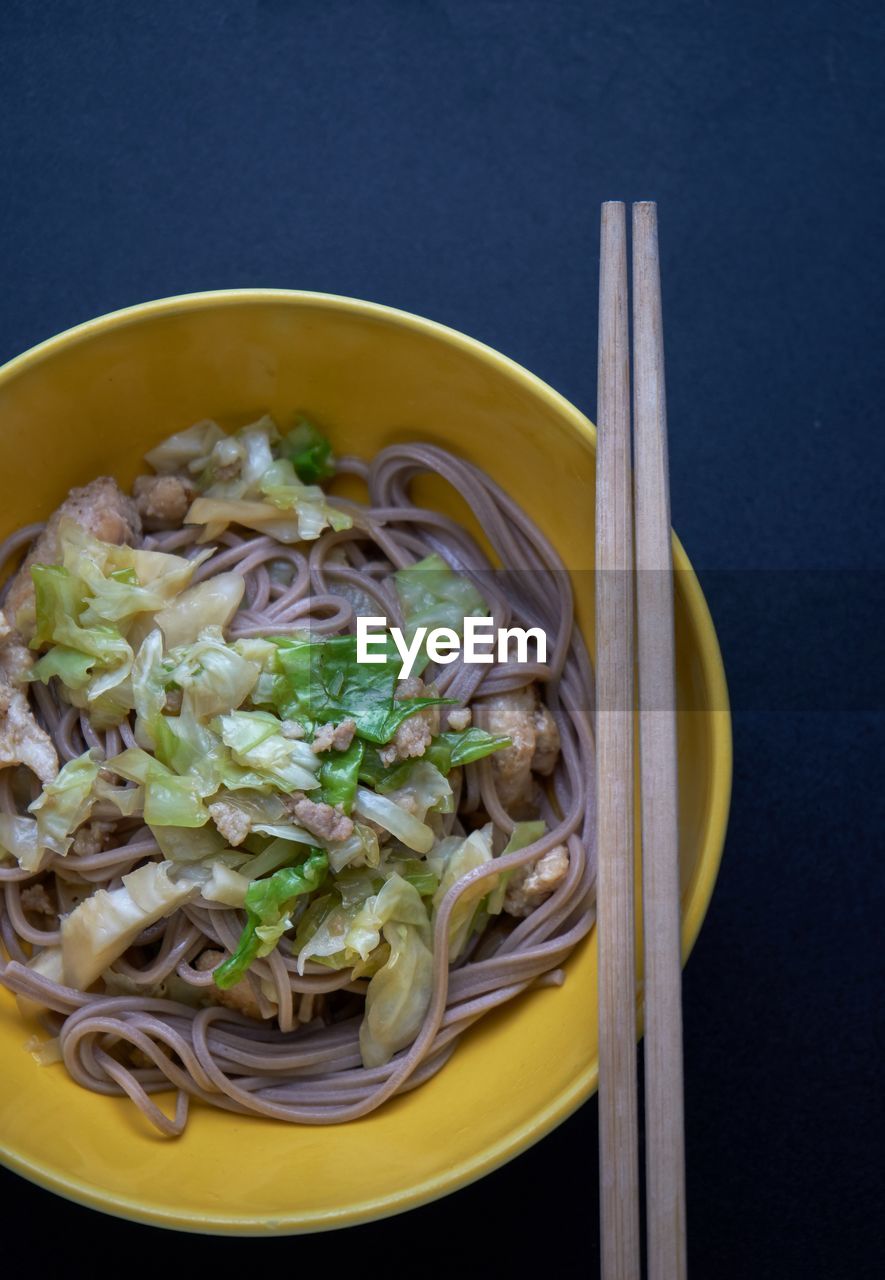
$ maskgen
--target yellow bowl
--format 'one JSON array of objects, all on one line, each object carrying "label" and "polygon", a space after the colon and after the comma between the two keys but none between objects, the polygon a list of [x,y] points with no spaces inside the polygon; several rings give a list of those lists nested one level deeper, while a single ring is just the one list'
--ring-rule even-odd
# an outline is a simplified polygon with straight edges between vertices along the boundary
[{"label": "yellow bowl", "polygon": [[[279,290],[243,290],[170,298],[101,317],[43,343],[0,369],[0,535],[48,514],[71,486],[110,472],[128,486],[151,444],[205,416],[236,425],[267,411],[282,417],[304,408],[329,427],[337,450],[370,454],[388,443],[418,438],[444,444],[486,468],[551,537],[575,577],[581,627],[591,640],[595,429],[572,405],[514,362],[457,332],[409,314],[351,299]],[[363,1119],[337,1128],[296,1127],[194,1106],[185,1136],[172,1142],[153,1135],[128,1101],[94,1095],[73,1084],[60,1066],[39,1067],[24,1047],[30,1033],[8,993],[0,993],[0,1049],[4,1081],[0,1106],[0,1140],[7,1166],[44,1186],[90,1206],[134,1219],[181,1229],[246,1234],[277,1234],[347,1225],[398,1212],[450,1192],[496,1168],[546,1134],[592,1094],[597,1081],[596,950],[594,934],[570,958],[564,987],[527,993],[471,1030],[439,1076]],[[687,957],[707,909],[719,865],[730,797],[732,732],[718,642],[698,582],[676,540],[677,597],[683,953]]]}]

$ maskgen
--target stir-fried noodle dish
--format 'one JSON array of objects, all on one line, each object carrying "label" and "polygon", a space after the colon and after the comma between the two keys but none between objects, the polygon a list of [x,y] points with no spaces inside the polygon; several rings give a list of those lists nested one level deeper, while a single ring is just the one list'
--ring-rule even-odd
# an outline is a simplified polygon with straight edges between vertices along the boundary
[{"label": "stir-fried noodle dish", "polygon": [[[101,1094],[126,1094],[163,1134],[181,1134],[191,1098],[225,1110],[311,1124],[346,1122],[421,1084],[443,1067],[468,1027],[529,988],[563,982],[563,963],[594,922],[592,668],[574,620],[571,582],[557,554],[526,513],[484,471],[434,445],[393,444],[369,460],[334,456],[328,439],[305,418],[286,431],[266,417],[231,434],[206,420],[153,448],[130,496],[106,476],[73,490],[47,523],[23,527],[0,544],[0,979],[42,1029],[29,1044],[38,1062]],[[428,473],[447,482],[472,511],[481,541],[460,522],[413,501],[413,481]],[[471,662],[461,641],[478,618],[493,620],[497,643]],[[328,492],[342,474],[368,494],[362,503]],[[518,629],[542,629],[547,647],[519,645]],[[435,628],[450,639],[445,655],[429,641]],[[172,1090],[175,1107],[159,1106],[154,1095]],[[360,638],[372,618],[371,659]]]}]

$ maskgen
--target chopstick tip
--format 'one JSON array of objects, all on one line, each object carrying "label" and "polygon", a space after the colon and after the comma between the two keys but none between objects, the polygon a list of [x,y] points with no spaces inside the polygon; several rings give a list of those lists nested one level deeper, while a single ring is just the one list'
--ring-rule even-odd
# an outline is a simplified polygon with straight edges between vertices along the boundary
[{"label": "chopstick tip", "polygon": [[632,211],[634,220],[646,220],[651,223],[656,223],[657,219],[657,201],[641,201],[633,202]]}]

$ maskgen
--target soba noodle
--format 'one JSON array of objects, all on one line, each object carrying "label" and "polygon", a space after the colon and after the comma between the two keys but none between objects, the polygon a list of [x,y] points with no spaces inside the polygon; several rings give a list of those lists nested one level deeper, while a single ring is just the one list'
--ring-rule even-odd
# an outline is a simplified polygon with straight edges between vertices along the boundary
[{"label": "soba noodle", "polygon": [[[368,464],[354,457],[339,459],[337,471],[358,476],[368,485],[368,506],[336,499],[354,520],[352,529],[324,532],[315,542],[284,545],[272,537],[226,531],[217,541],[218,552],[195,571],[194,583],[231,569],[245,577],[245,598],[229,629],[229,638],[353,632],[356,599],[365,598],[394,625],[402,621],[391,573],[433,552],[477,583],[498,625],[542,626],[552,642],[547,663],[468,665],[460,659],[431,672],[442,695],[482,712],[472,700],[538,683],[559,731],[562,752],[541,804],[548,833],[525,848],[477,867],[449,890],[434,924],[432,998],[416,1040],[381,1068],[362,1066],[358,1036],[365,981],[312,964],[300,975],[292,942],[284,935],[275,951],[251,965],[250,982],[265,1019],[252,1019],[214,1002],[200,1007],[198,997],[211,994],[212,976],[193,964],[206,947],[233,952],[242,927],[243,912],[198,898],[145,931],[134,948],[114,964],[115,991],[83,992],[53,982],[27,967],[32,953],[59,943],[59,926],[40,928],[22,907],[22,893],[31,884],[52,882],[59,913],[66,913],[95,888],[115,889],[129,871],[160,854],[149,826],[98,806],[92,817],[115,823],[109,849],[50,857],[35,875],[8,863],[0,865],[0,933],[6,953],[0,980],[9,990],[44,1007],[47,1028],[57,1037],[64,1065],[76,1083],[102,1094],[126,1094],[164,1135],[178,1135],[185,1126],[190,1097],[221,1109],[306,1124],[338,1124],[366,1115],[394,1095],[422,1085],[445,1064],[468,1027],[533,985],[560,984],[566,959],[594,919],[593,674],[586,650],[573,620],[572,588],[561,559],[528,516],[483,471],[437,447],[415,444],[386,448]],[[548,899],[509,929],[493,919],[450,970],[447,943],[451,912],[464,890],[509,868],[523,867],[562,843],[569,851],[568,875]],[[50,733],[62,764],[95,747],[108,757],[135,743],[130,720],[103,732],[93,728],[86,713],[62,701],[53,685],[30,684],[30,700],[39,723]],[[491,760],[465,765],[448,832],[465,835],[482,813],[494,824],[499,846],[515,824],[498,796]],[[494,567],[464,527],[440,513],[414,505],[409,492],[414,478],[428,472],[446,479],[468,504],[504,568]],[[187,526],[148,537],[144,546],[191,556],[199,528]],[[0,545],[0,572],[11,569],[42,526],[30,524]],[[25,770],[0,770],[0,811],[22,812],[20,788]],[[164,1113],[151,1096],[171,1088],[178,1093],[173,1117]],[[188,989],[196,1003],[176,998]]]}]

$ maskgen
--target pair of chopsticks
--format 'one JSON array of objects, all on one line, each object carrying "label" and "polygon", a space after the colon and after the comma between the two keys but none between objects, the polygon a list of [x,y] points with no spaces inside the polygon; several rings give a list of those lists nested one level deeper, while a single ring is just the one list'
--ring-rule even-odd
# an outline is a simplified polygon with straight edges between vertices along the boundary
[{"label": "pair of chopsticks", "polygon": [[631,406],[626,213],[623,202],[602,204],[596,479],[597,799],[599,988],[599,1122],[601,1266],[602,1280],[639,1280],[640,1260],[634,892],[634,597],[638,680],[645,1020],[645,1107],[647,1266],[650,1280],[684,1280],[686,1269],[678,820],[672,566],[663,343],[656,204],[643,201],[632,206],[633,437],[631,463]]}]

